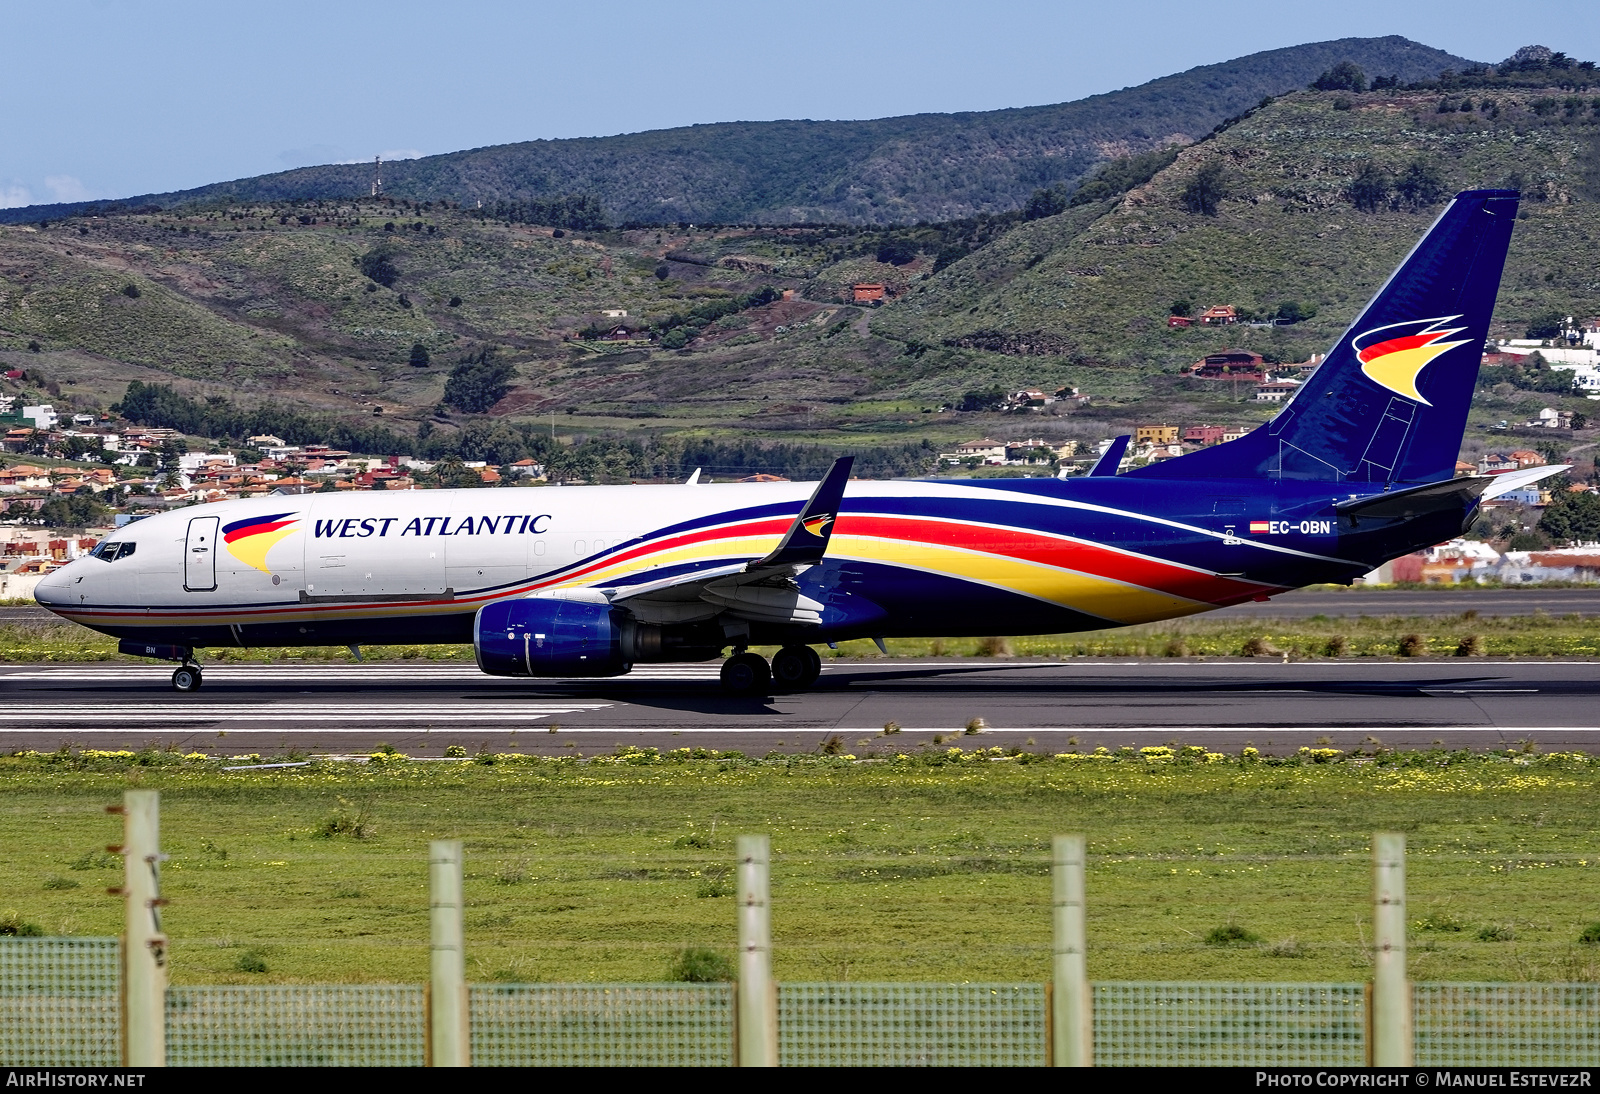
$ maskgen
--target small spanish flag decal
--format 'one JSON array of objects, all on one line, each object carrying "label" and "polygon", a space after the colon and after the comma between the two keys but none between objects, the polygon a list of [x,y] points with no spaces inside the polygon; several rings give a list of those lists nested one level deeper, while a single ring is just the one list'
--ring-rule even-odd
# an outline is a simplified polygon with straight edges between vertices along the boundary
[{"label": "small spanish flag decal", "polygon": [[1266,521],[1251,521],[1249,527],[1250,533],[1268,533],[1270,529],[1270,522]]}]

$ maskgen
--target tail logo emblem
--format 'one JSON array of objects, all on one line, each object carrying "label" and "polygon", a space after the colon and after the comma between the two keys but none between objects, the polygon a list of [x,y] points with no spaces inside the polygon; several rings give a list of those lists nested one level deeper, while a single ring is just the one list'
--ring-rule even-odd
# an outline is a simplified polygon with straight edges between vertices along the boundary
[{"label": "tail logo emblem", "polygon": [[271,547],[297,529],[298,516],[289,512],[242,519],[222,526],[223,541],[229,552],[240,561],[264,573],[271,573],[266,564],[266,556]]},{"label": "tail logo emblem", "polygon": [[801,523],[807,532],[816,537],[821,538],[825,535],[829,526],[834,521],[834,514],[822,514],[808,518]]},{"label": "tail logo emblem", "polygon": [[1466,340],[1445,340],[1467,328],[1446,326],[1460,315],[1390,324],[1356,335],[1353,345],[1365,376],[1384,388],[1424,405],[1431,405],[1417,390],[1417,380],[1423,368],[1445,352],[1465,344]]}]

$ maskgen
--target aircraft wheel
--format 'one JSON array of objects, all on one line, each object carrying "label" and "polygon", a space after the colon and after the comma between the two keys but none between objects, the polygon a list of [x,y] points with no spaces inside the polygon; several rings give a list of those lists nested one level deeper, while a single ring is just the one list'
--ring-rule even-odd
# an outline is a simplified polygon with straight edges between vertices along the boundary
[{"label": "aircraft wheel", "polygon": [[765,659],[757,654],[745,652],[726,659],[721,670],[721,681],[723,689],[730,694],[738,696],[749,696],[766,693],[772,682],[772,673]]},{"label": "aircraft wheel", "polygon": [[820,656],[815,649],[809,646],[801,647],[806,658],[808,666],[804,686],[809,687],[814,684],[820,676],[822,669],[822,662]]},{"label": "aircraft wheel", "polygon": [[[817,673],[813,671],[812,660],[816,655],[808,646],[787,646],[773,657],[771,667],[774,684],[780,689],[786,691],[805,690],[815,679]],[[820,672],[820,658],[816,669]]]},{"label": "aircraft wheel", "polygon": [[188,666],[183,666],[175,670],[172,676],[172,687],[179,692],[189,692],[197,690],[201,687],[203,681],[201,671],[198,667]]}]

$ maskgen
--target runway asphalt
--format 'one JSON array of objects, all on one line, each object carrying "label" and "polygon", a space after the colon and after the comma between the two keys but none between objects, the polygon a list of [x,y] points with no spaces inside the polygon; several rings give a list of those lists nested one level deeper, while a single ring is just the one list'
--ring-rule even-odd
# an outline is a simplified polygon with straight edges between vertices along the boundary
[{"label": "runway asphalt", "polygon": [[[734,699],[720,694],[715,665],[643,666],[630,676],[611,680],[531,681],[485,677],[471,665],[418,663],[323,666],[221,665],[207,668],[204,689],[187,695],[171,691],[167,666],[114,663],[0,668],[0,753],[23,749],[172,747],[224,755],[363,754],[384,743],[416,756],[440,756],[449,745],[494,751],[596,754],[623,746],[704,747],[753,753],[814,751],[837,736],[837,747],[856,754],[940,745],[1022,747],[1051,750],[1181,743],[1234,752],[1248,744],[1278,754],[1301,746],[1503,748],[1531,739],[1542,749],[1600,751],[1600,663],[1484,660],[1267,662],[1236,660],[1114,661],[1084,658],[1064,662],[948,659],[827,663],[816,689],[803,694]],[[978,734],[963,731],[973,718],[985,724]]]}]

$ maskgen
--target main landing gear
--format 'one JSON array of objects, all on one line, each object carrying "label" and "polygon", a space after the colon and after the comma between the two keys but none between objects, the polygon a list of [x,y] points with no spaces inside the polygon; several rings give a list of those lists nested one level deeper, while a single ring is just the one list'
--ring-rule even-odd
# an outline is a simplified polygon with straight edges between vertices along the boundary
[{"label": "main landing gear", "polygon": [[198,690],[202,686],[203,680],[200,666],[192,663],[185,663],[175,670],[171,679],[173,689],[180,692],[190,692]]},{"label": "main landing gear", "polygon": [[721,671],[721,681],[724,691],[734,696],[751,696],[765,693],[775,686],[779,691],[790,692],[806,690],[818,679],[821,669],[821,658],[810,646],[785,646],[772,660],[771,665],[760,655],[746,651],[740,651],[725,661]]}]

